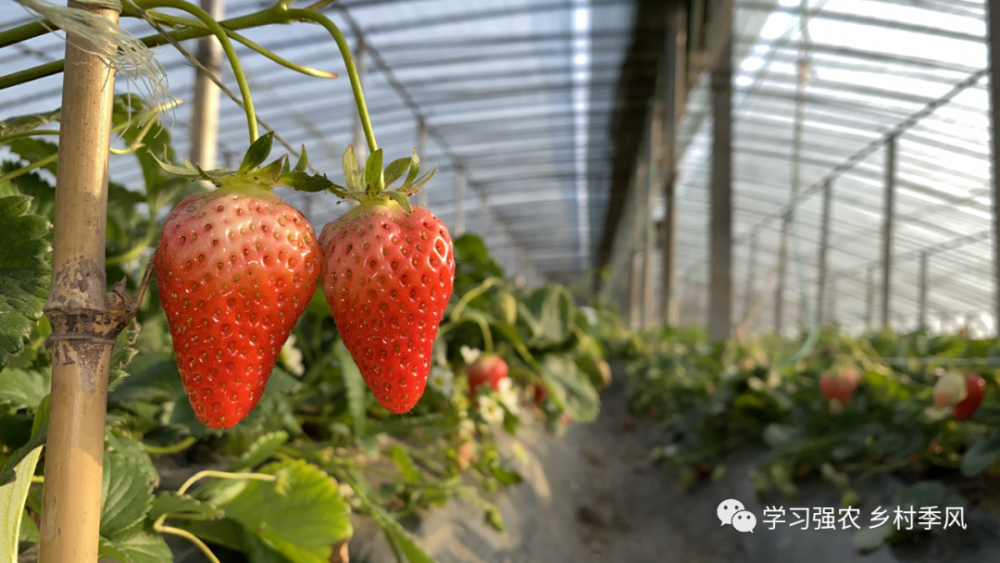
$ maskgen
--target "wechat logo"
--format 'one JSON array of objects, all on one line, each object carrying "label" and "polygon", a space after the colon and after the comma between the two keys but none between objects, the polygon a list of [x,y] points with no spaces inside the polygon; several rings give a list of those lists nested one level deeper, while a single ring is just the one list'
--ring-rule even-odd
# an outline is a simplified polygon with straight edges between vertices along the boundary
[{"label": "wechat logo", "polygon": [[756,515],[746,510],[743,504],[739,500],[730,499],[724,501],[717,506],[717,514],[722,526],[728,525],[732,525],[734,529],[742,533],[752,533],[757,523]]}]

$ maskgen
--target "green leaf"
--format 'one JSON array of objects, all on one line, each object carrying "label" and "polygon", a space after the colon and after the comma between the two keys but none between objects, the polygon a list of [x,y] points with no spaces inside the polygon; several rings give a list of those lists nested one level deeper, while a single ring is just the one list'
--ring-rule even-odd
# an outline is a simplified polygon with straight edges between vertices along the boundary
[{"label": "green leaf", "polygon": [[404,189],[411,190],[418,189],[430,181],[435,175],[437,171],[436,165],[432,170],[422,177],[413,182]]},{"label": "green leaf", "polygon": [[35,409],[35,415],[33,421],[31,432],[33,436],[39,432],[43,426],[47,424],[50,416],[50,410],[51,396],[47,394],[39,403]]},{"label": "green leaf", "polygon": [[42,448],[39,446],[30,451],[18,464],[14,469],[16,480],[12,483],[0,487],[0,507],[4,507],[0,512],[0,563],[16,563],[18,556],[18,545],[25,505],[31,484],[31,478],[34,473]]},{"label": "green leaf", "polygon": [[138,470],[142,472],[152,485],[159,486],[160,477],[149,455],[146,451],[141,441],[137,439],[119,436],[115,434],[111,427],[107,427],[105,434],[105,446],[108,451],[120,454],[133,463]]},{"label": "green leaf", "polygon": [[365,188],[381,192],[384,188],[382,163],[383,161],[383,154],[382,149],[378,149],[368,156],[365,168]]},{"label": "green leaf", "polygon": [[384,177],[385,187],[388,188],[405,173],[410,166],[412,157],[408,158],[403,158],[391,162],[385,170]]},{"label": "green leaf", "polygon": [[274,135],[274,132],[268,132],[252,143],[245,155],[239,168],[240,173],[250,171],[256,168],[265,161],[271,152]]},{"label": "green leaf", "polygon": [[134,462],[122,453],[106,451],[104,457],[100,535],[106,538],[112,538],[117,534],[132,527],[144,519],[151,506],[153,486],[145,472]]},{"label": "green leaf", "polygon": [[422,477],[415,465],[409,453],[401,445],[397,444],[390,448],[387,452],[389,456],[406,482],[414,483],[422,481]]},{"label": "green leaf", "polygon": [[109,376],[109,386],[119,380],[128,377],[127,367],[138,352],[133,346],[138,338],[141,328],[138,321],[134,320],[131,324],[117,336],[112,352]]},{"label": "green leaf", "polygon": [[354,190],[364,190],[364,177],[358,169],[357,155],[352,145],[348,145],[343,158],[343,169],[346,183],[349,189]]},{"label": "green leaf", "polygon": [[99,537],[99,556],[111,558],[123,563],[161,563],[173,560],[172,552],[161,535],[152,529],[151,522],[144,525],[135,526],[111,538]]},{"label": "green leaf", "polygon": [[[227,519],[233,530],[240,548],[244,552],[251,563],[297,563],[298,559],[291,559],[287,557],[272,544],[256,534],[244,524],[234,519]],[[306,558],[313,559],[308,554]]]},{"label": "green leaf", "polygon": [[43,217],[24,214],[30,204],[30,199],[23,196],[0,197],[0,370],[7,364],[8,354],[16,354],[20,352],[32,329],[41,317],[49,285],[50,267],[44,258],[50,247],[43,239],[51,228]]},{"label": "green leaf", "polygon": [[[34,163],[58,153],[58,147],[56,144],[36,138],[29,137],[15,140],[9,143],[9,147],[11,152],[18,155],[30,163]],[[56,173],[57,161],[53,161],[41,168],[55,175]]]},{"label": "green leaf", "polygon": [[283,155],[267,166],[254,173],[254,176],[259,176],[271,181],[275,181],[282,173],[287,161],[287,155]]},{"label": "green leaf", "polygon": [[21,526],[18,538],[18,551],[22,552],[37,544],[39,537],[39,530],[33,519],[29,516],[26,509],[22,511]]},{"label": "green leaf", "polygon": [[599,413],[599,400],[597,392],[585,374],[580,373],[575,363],[561,355],[550,354],[545,357],[542,363],[543,378],[547,389],[556,402],[570,417],[574,422],[588,422],[594,420]]},{"label": "green leaf", "polygon": [[964,454],[961,461],[961,471],[964,476],[971,477],[978,475],[996,462],[1000,457],[1000,431],[992,436],[981,440],[975,444],[968,450]]},{"label": "green leaf", "polygon": [[491,473],[502,485],[515,485],[521,483],[522,479],[521,475],[514,471],[508,470],[498,463],[495,463],[489,467]]},{"label": "green leaf", "polygon": [[411,155],[408,175],[401,189],[402,190],[409,188],[417,177],[420,167],[420,160],[415,148]]},{"label": "green leaf", "polygon": [[27,443],[10,454],[2,471],[0,471],[0,486],[3,486],[15,479],[15,467],[34,450],[38,447],[45,444],[47,437],[48,424],[46,422],[34,432]]},{"label": "green leaf", "polygon": [[434,559],[422,549],[394,518],[394,517],[380,507],[373,505],[369,505],[370,512],[372,517],[394,544],[398,546],[405,556],[409,563],[436,563]]},{"label": "green leaf", "polygon": [[283,431],[278,431],[261,435],[240,457],[229,470],[233,472],[238,472],[253,468],[271,457],[277,449],[289,439],[288,433]]},{"label": "green leaf", "polygon": [[47,367],[38,371],[26,371],[10,368],[0,372],[0,403],[6,403],[16,408],[26,408],[32,411],[48,393],[51,385],[51,378],[50,369]]},{"label": "green leaf", "polygon": [[158,494],[154,500],[147,516],[151,520],[155,520],[162,515],[168,514],[170,518],[194,520],[212,520],[224,517],[224,511],[211,503],[202,501],[186,494],[181,495],[174,491],[163,491]]},{"label": "green leaf", "polygon": [[384,193],[398,203],[404,210],[407,214],[411,213],[411,209],[407,195],[399,191],[388,191]]},{"label": "green leaf", "polygon": [[[230,520],[238,521],[259,538],[273,545],[276,550],[295,562],[310,563],[325,563],[329,558],[334,544],[350,538],[352,531],[350,520],[350,507],[341,495],[336,481],[318,468],[301,460],[293,460],[270,464],[261,469],[260,473],[278,476],[278,482],[249,481],[242,491],[222,507]],[[198,534],[200,523],[192,523],[189,529]]]},{"label": "green leaf", "polygon": [[35,114],[25,115],[12,117],[0,122],[0,136],[8,136],[33,130],[49,123],[59,121],[61,117],[61,109],[57,109],[51,111]]},{"label": "green leaf", "polygon": [[534,347],[556,346],[566,341],[571,335],[572,323],[576,311],[572,301],[572,297],[564,286],[553,284],[548,284],[537,289],[527,296],[523,302],[519,304],[519,315],[529,327],[531,334],[528,345]]},{"label": "green leaf", "polygon": [[297,172],[305,172],[308,167],[308,160],[307,151],[305,146],[303,143],[300,157],[295,166],[294,171]]},{"label": "green leaf", "polygon": [[278,177],[277,181],[281,184],[296,190],[312,193],[320,192],[337,186],[324,176],[318,175],[311,175],[305,172],[296,171],[282,174]]},{"label": "green leaf", "polygon": [[[30,172],[16,177],[6,183],[0,185],[0,197],[16,195],[23,195],[31,198],[31,204],[29,208],[29,213],[42,216],[51,220],[54,214],[55,188],[39,174],[35,172]],[[20,163],[11,161],[5,161],[0,166],[0,175],[4,175],[22,168]]]},{"label": "green leaf", "polygon": [[335,345],[335,353],[343,377],[348,398],[348,407],[353,423],[353,430],[356,437],[365,437],[367,419],[365,406],[366,396],[366,386],[359,370],[342,341],[338,339]]},{"label": "green leaf", "polygon": [[855,548],[862,552],[869,552],[877,549],[896,531],[894,527],[887,524],[874,528],[864,528],[853,534],[852,539],[852,543]]}]

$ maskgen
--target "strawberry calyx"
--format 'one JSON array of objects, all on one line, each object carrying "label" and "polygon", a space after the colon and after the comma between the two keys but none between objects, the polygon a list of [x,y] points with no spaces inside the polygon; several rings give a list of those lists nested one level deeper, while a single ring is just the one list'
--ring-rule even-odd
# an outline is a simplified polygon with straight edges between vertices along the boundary
[{"label": "strawberry calyx", "polygon": [[269,191],[277,187],[287,187],[300,191],[315,193],[323,191],[329,191],[341,197],[345,196],[344,189],[330,181],[325,175],[308,173],[308,157],[304,144],[300,157],[293,169],[290,164],[287,155],[283,155],[266,166],[261,166],[269,156],[272,148],[274,133],[270,131],[252,143],[245,154],[238,170],[217,169],[213,170],[205,170],[185,159],[182,166],[174,165],[153,157],[164,170],[177,176],[191,180],[205,180],[219,188],[248,189],[255,189],[259,191]]},{"label": "strawberry calyx", "polygon": [[[364,170],[359,169],[357,157],[353,145],[349,145],[344,153],[343,166],[346,187],[334,185],[335,193],[344,199],[351,199],[363,204],[374,201],[379,202],[391,200],[399,204],[407,214],[411,213],[408,197],[419,193],[419,188],[431,180],[437,171],[437,167],[420,177],[420,159],[415,149],[409,158],[402,158],[391,162],[383,169],[383,149],[377,149],[367,158]],[[387,189],[405,175],[405,179],[399,189],[391,190]]]}]

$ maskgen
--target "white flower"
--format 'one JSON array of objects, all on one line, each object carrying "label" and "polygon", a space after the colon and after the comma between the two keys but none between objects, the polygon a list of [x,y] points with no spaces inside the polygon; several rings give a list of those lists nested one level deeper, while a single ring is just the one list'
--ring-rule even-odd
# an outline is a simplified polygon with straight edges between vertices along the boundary
[{"label": "white flower", "polygon": [[435,390],[446,397],[450,397],[454,378],[452,371],[447,368],[439,366],[435,366],[431,368],[430,376],[427,383]]},{"label": "white flower", "polygon": [[458,426],[458,433],[460,437],[467,440],[472,438],[475,432],[475,424],[472,420],[468,419],[463,419]]},{"label": "white flower", "polygon": [[597,326],[599,322],[599,319],[597,311],[594,308],[585,306],[579,308],[580,312],[583,314],[587,321],[590,326]]},{"label": "white flower", "polygon": [[350,486],[345,483],[341,483],[337,486],[342,497],[349,498],[353,496],[354,492],[351,486]]},{"label": "white flower", "polygon": [[463,345],[460,349],[460,353],[464,360],[467,365],[471,365],[473,363],[480,357],[481,351],[475,348],[471,348]]},{"label": "white flower", "polygon": [[480,415],[484,421],[490,424],[497,424],[502,423],[504,416],[504,409],[495,401],[488,397],[479,397],[479,407]]},{"label": "white flower", "polygon": [[282,364],[287,369],[296,376],[300,376],[304,375],[303,354],[295,345],[296,339],[294,335],[289,335],[279,354],[279,358]]},{"label": "white flower", "polygon": [[518,397],[516,391],[512,388],[513,383],[511,379],[505,378],[498,383],[498,394],[500,402],[513,414],[517,414],[518,410]]}]

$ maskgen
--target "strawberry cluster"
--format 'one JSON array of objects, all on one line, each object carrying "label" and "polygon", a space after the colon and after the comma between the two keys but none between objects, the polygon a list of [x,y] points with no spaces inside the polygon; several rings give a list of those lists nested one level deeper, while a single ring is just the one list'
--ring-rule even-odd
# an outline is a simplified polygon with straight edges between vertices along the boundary
[{"label": "strawberry cluster", "polygon": [[[270,151],[273,135],[268,134],[253,142],[238,171],[204,171],[186,162],[184,167],[160,164],[175,175],[212,182],[218,189],[184,199],[167,218],[154,260],[157,287],[171,333],[181,379],[199,421],[213,429],[232,428],[256,406],[286,340],[320,285],[346,346],[380,404],[395,414],[409,411],[421,397],[430,371],[431,349],[453,288],[455,268],[452,241],[444,224],[426,209],[409,206],[408,198],[433,176],[434,171],[418,179],[419,161],[416,154],[393,162],[383,171],[381,149],[370,155],[364,171],[358,170],[354,149],[349,146],[343,162],[347,187],[334,184],[324,176],[307,174],[306,150],[293,170],[283,157],[261,168]],[[329,191],[360,205],[324,228],[318,240],[307,218],[270,191],[279,185],[310,192]],[[402,188],[387,192],[387,188],[406,173]]]}]

